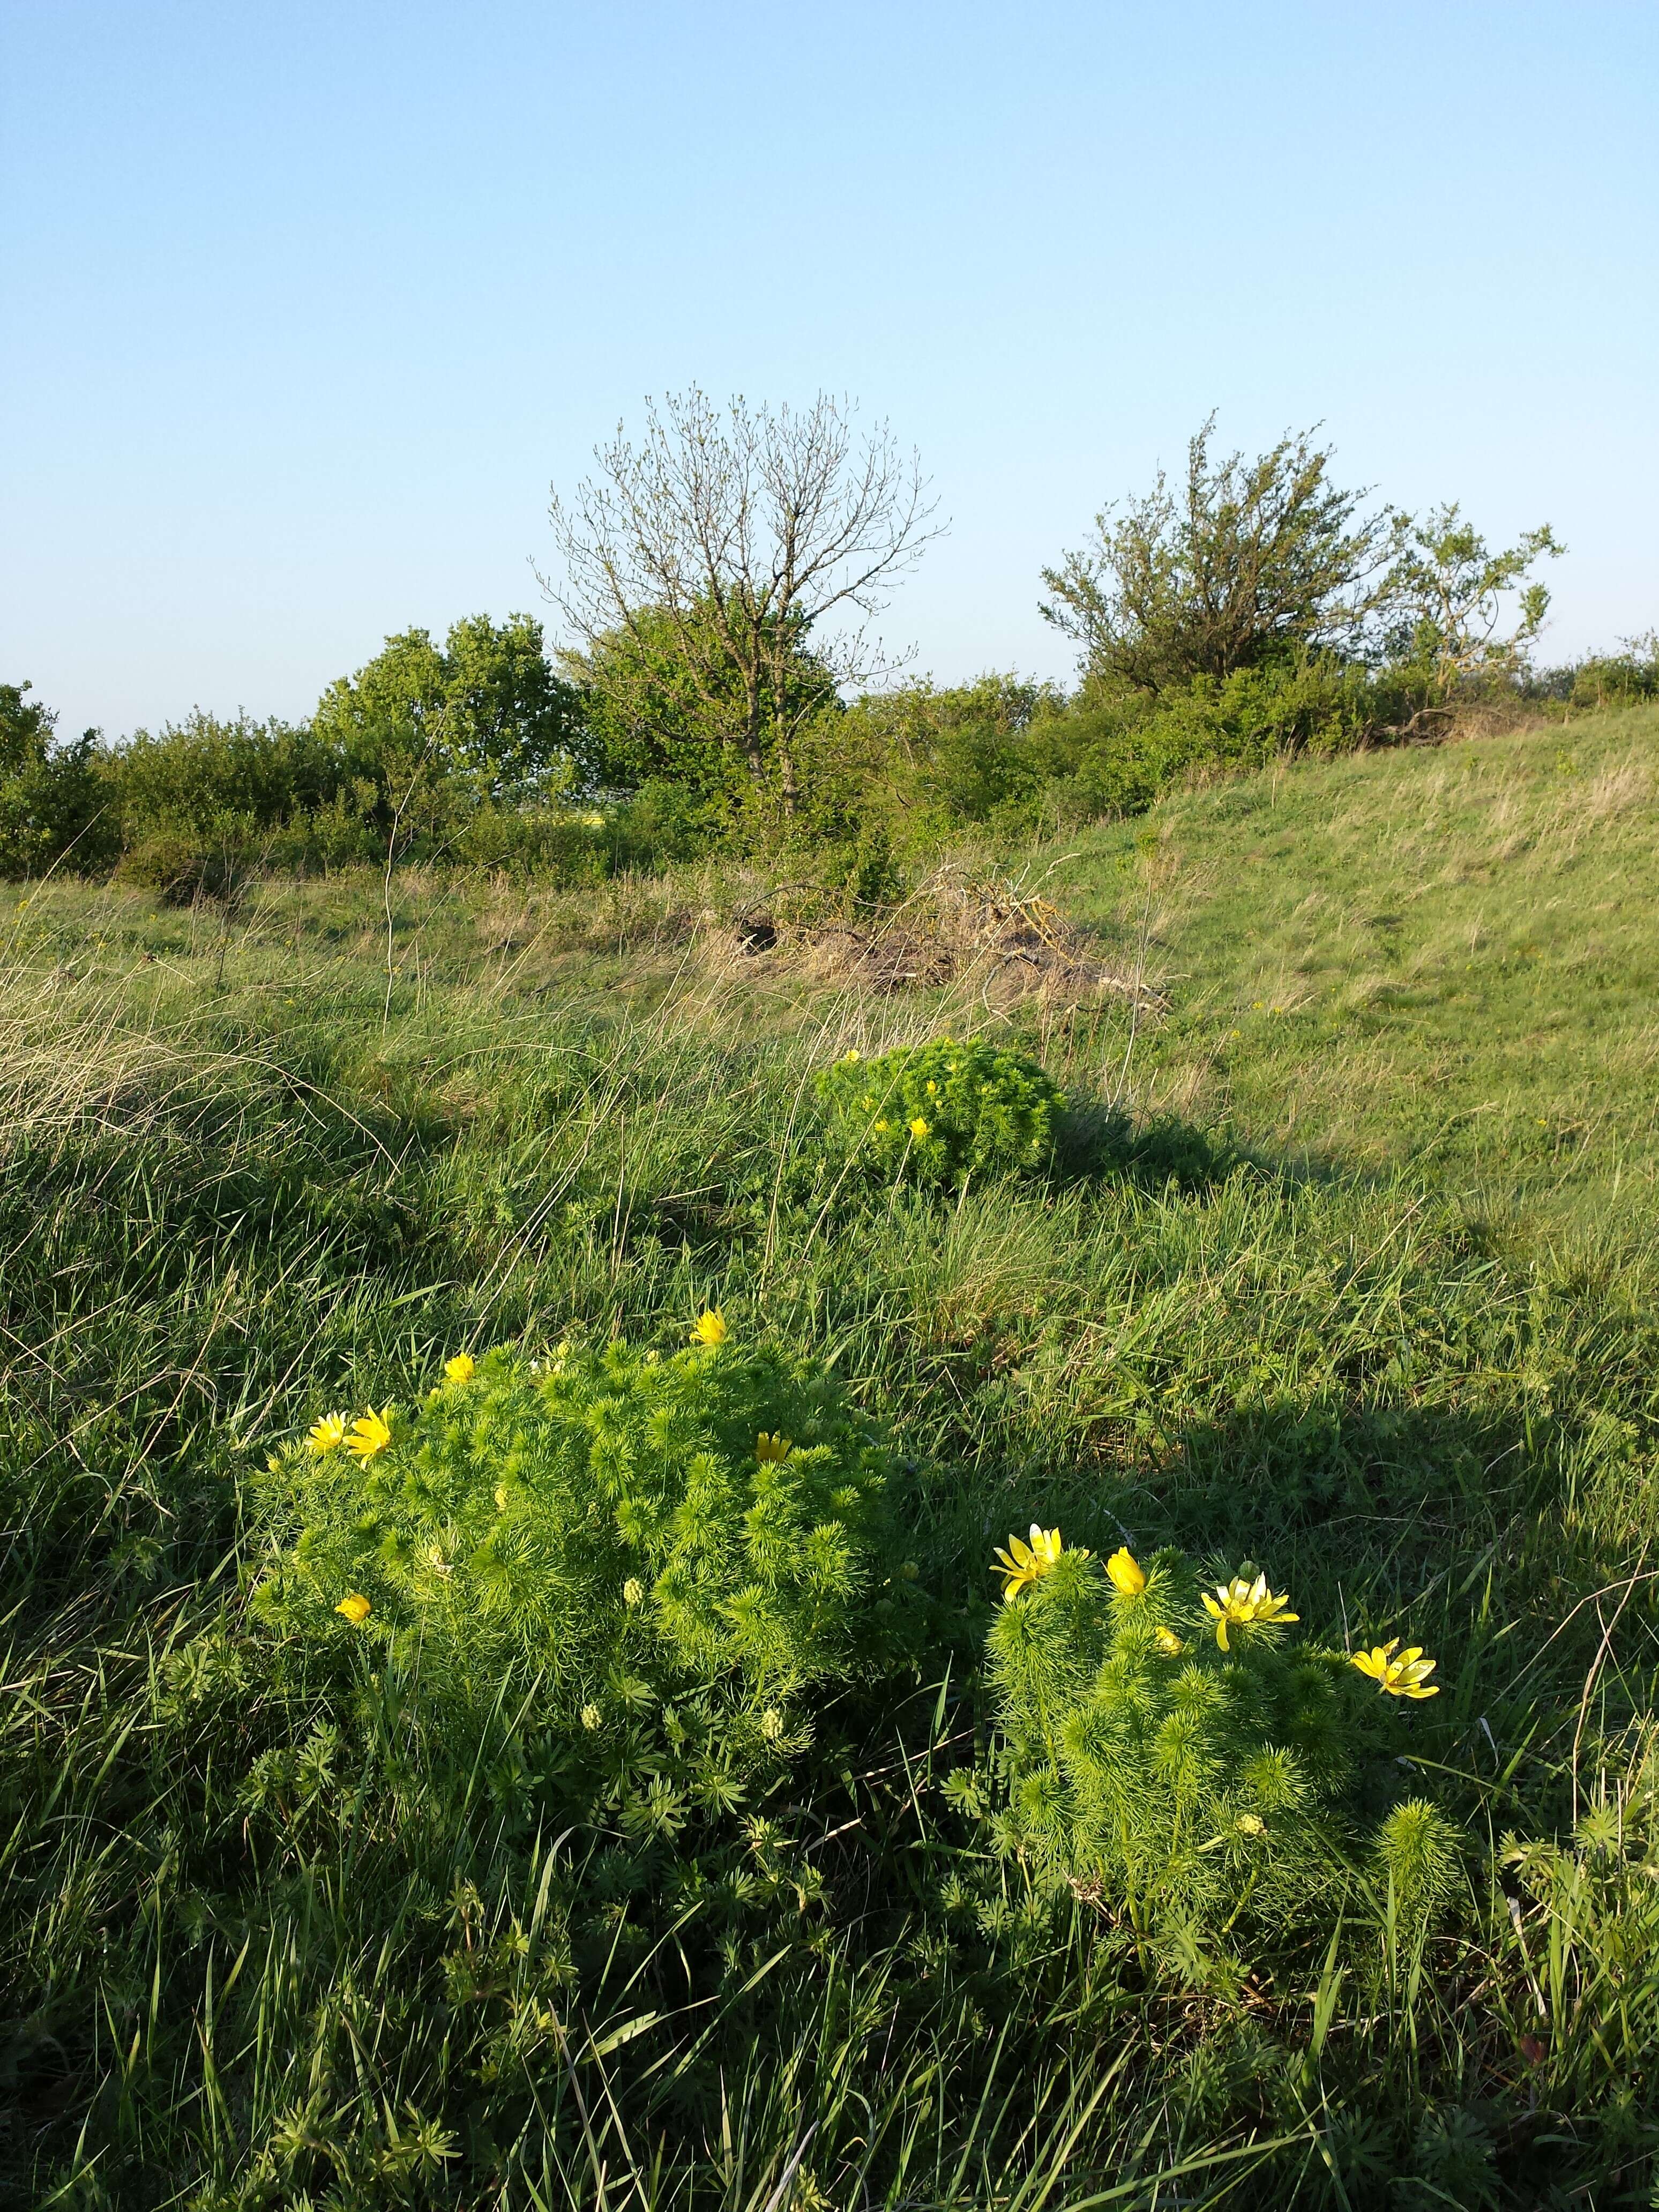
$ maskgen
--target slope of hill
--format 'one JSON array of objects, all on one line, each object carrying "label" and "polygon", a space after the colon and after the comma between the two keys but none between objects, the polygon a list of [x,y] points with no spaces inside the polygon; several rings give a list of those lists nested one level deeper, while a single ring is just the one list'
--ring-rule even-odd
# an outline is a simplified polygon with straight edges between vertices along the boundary
[{"label": "slope of hill", "polygon": [[1136,1039],[1127,1078],[1138,1103],[1233,1127],[1250,1146],[1312,1165],[1415,1171],[1501,1209],[1522,1203],[1544,1224],[1651,1219],[1659,1172],[1659,712],[1649,708],[1425,751],[1382,752],[1258,777],[1166,800],[1146,822],[1076,838],[1052,878],[1062,903],[1173,981],[1173,1018]]}]

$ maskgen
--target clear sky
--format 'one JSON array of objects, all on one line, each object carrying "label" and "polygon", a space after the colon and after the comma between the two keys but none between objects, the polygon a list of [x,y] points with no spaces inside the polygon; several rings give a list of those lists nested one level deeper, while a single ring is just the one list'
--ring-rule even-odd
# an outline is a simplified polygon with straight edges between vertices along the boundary
[{"label": "clear sky", "polygon": [[1659,621],[1659,6],[1655,0],[904,0],[801,8],[659,0],[0,0],[0,679],[30,678],[70,729],[153,726],[191,707],[299,715],[393,629],[541,605],[529,562],[550,559],[545,497],[647,394],[687,385],[773,401],[845,390],[920,449],[952,523],[884,625],[943,680],[994,666],[1063,677],[1070,650],[1037,617],[1038,568],[1080,540],[1102,502],[1146,485],[1212,406],[1229,448],[1322,420],[1346,476],[1407,508],[1454,497],[1497,538],[1547,520],[1566,543],[1546,654],[1560,659]]}]

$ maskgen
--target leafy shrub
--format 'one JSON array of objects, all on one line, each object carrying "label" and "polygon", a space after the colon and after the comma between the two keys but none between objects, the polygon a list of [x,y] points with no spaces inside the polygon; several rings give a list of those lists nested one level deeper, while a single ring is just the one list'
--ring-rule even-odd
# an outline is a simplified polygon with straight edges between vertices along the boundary
[{"label": "leafy shrub", "polygon": [[155,829],[123,855],[117,871],[118,880],[155,891],[165,905],[190,905],[199,896],[234,902],[245,885],[246,872],[244,854],[253,833],[227,822],[217,838],[185,830]]},{"label": "leafy shrub", "polygon": [[106,755],[106,769],[117,795],[124,845],[130,852],[156,835],[192,839],[201,845],[221,845],[232,828],[244,841],[281,826],[307,811],[329,804],[342,783],[339,763],[331,750],[306,727],[240,714],[233,722],[196,709],[179,725],[167,724],[155,734],[142,729]]},{"label": "leafy shrub", "polygon": [[1625,641],[1618,653],[1592,656],[1570,670],[1561,672],[1565,696],[1572,706],[1597,709],[1630,706],[1659,696],[1659,630]]},{"label": "leafy shrub", "polygon": [[0,875],[27,878],[64,865],[80,873],[96,874],[107,866],[118,849],[118,832],[95,731],[88,730],[74,742],[54,742],[55,714],[42,703],[25,697],[33,686],[0,684]]},{"label": "leafy shrub", "polygon": [[982,1042],[957,1043],[946,1038],[919,1046],[897,1048],[866,1060],[853,1051],[819,1074],[818,1088],[846,1147],[889,1177],[907,1174],[921,1180],[961,1182],[971,1175],[1035,1170],[1048,1158],[1065,1097],[1038,1062],[1018,1050]]},{"label": "leafy shrub", "polygon": [[726,1768],[785,1743],[787,1700],[817,1682],[848,1680],[891,1664],[902,1644],[908,1588],[885,1496],[893,1455],[823,1371],[769,1350],[736,1346],[710,1315],[699,1342],[668,1358],[623,1344],[560,1352],[542,1367],[508,1350],[452,1361],[444,1382],[417,1407],[326,1417],[269,1465],[264,1493],[273,1524],[289,1536],[260,1585],[257,1601],[270,1622],[313,1648],[361,1639],[399,1672],[418,1673],[422,1698],[438,1717],[464,1720],[524,1698],[538,1729],[578,1741],[644,1727],[683,1754],[713,1732],[706,1756]]},{"label": "leafy shrub", "polygon": [[[1000,1848],[1092,1901],[1138,1933],[1180,1943],[1219,1937],[1248,1911],[1256,1922],[1310,1929],[1351,1879],[1358,1824],[1348,1808],[1360,1755],[1386,1717],[1359,1685],[1363,1672],[1384,1692],[1382,1704],[1432,1697],[1431,1663],[1387,1649],[1349,1657],[1287,1639],[1297,1616],[1251,1568],[1203,1593],[1182,1553],[1164,1552],[1145,1570],[1123,1549],[1102,1566],[1085,1551],[1063,1548],[1057,1531],[1033,1530],[1030,1546],[1016,1541],[1003,1557],[1009,1592],[988,1638],[989,1669],[1001,1729],[1000,1778],[1006,1795],[994,1826]],[[1445,1904],[1456,1855],[1449,1826],[1428,1806],[1396,1807],[1370,1842],[1376,1873],[1393,1883],[1400,1917],[1423,1922]]]}]

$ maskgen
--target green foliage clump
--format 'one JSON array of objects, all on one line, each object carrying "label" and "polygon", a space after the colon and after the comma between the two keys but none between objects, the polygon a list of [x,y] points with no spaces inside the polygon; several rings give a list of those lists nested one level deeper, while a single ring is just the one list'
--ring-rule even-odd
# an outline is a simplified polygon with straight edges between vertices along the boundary
[{"label": "green foliage clump", "polygon": [[95,874],[109,865],[118,848],[109,791],[101,775],[97,731],[88,730],[75,742],[54,742],[55,714],[42,702],[26,697],[33,687],[27,683],[0,685],[0,876],[30,877],[64,865],[76,873]]},{"label": "green foliage clump", "polygon": [[351,678],[341,678],[325,692],[312,719],[313,737],[338,759],[347,776],[362,779],[394,811],[418,800],[422,810],[447,820],[487,799],[524,804],[567,784],[577,720],[575,695],[544,658],[541,624],[520,613],[496,625],[483,614],[453,623],[441,648],[419,627],[386,639],[382,651]]},{"label": "green foliage clump", "polygon": [[[1145,1571],[1123,1550],[1102,1568],[1091,1555],[1034,1532],[1029,1581],[1012,1592],[988,1635],[989,1670],[999,1714],[1005,1802],[994,1824],[1000,1849],[1091,1901],[1138,1934],[1180,1947],[1214,1942],[1250,1922],[1313,1932],[1354,1874],[1361,1826],[1351,1806],[1375,1722],[1346,1655],[1289,1640],[1285,1631],[1297,1618],[1247,1568],[1230,1583],[1232,1606],[1202,1611],[1195,1575],[1179,1551],[1164,1551]],[[1444,1905],[1457,1858],[1453,1831],[1431,1807],[1398,1806],[1370,1841],[1377,1874],[1394,1880],[1396,1912],[1423,1923]]]},{"label": "green foliage clump", "polygon": [[945,1037],[920,1046],[897,1048],[866,1060],[854,1050],[819,1073],[818,1088],[849,1151],[889,1178],[906,1174],[923,1181],[960,1182],[972,1176],[1034,1170],[1048,1158],[1065,1097],[1037,1061],[1017,1049],[979,1042],[958,1043]]},{"label": "green foliage clump", "polygon": [[721,1340],[699,1342],[669,1358],[616,1341],[596,1352],[563,1346],[544,1365],[499,1349],[474,1367],[464,1357],[420,1405],[369,1413],[350,1436],[337,1415],[272,1460],[264,1484],[268,1511],[285,1536],[257,1600],[270,1622],[314,1645],[363,1640],[398,1671],[418,1669],[423,1700],[465,1717],[529,1693],[538,1729],[589,1736],[686,1698],[715,1699],[727,1723],[778,1743],[788,1698],[814,1683],[856,1678],[891,1662],[899,1644],[907,1585],[888,1510],[890,1448],[847,1402],[833,1378],[809,1363]]}]

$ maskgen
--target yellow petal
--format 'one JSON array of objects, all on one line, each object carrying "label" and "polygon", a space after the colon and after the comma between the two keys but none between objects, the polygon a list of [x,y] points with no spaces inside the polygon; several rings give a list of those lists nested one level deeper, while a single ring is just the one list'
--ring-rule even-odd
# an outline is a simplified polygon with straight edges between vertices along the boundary
[{"label": "yellow petal", "polygon": [[361,1626],[373,1610],[370,1601],[360,1593],[352,1590],[333,1608],[340,1614],[343,1616],[354,1626]]},{"label": "yellow petal", "polygon": [[445,1373],[450,1382],[463,1383],[471,1379],[476,1372],[476,1360],[468,1353],[464,1352],[453,1357],[446,1363]]},{"label": "yellow petal", "polygon": [[371,1407],[353,1423],[351,1433],[345,1438],[345,1448],[363,1462],[389,1447],[392,1440],[391,1429],[385,1413]]},{"label": "yellow petal", "polygon": [[1109,1578],[1118,1591],[1126,1595],[1139,1595],[1146,1587],[1146,1576],[1127,1547],[1121,1547],[1106,1561],[1106,1570]]}]

